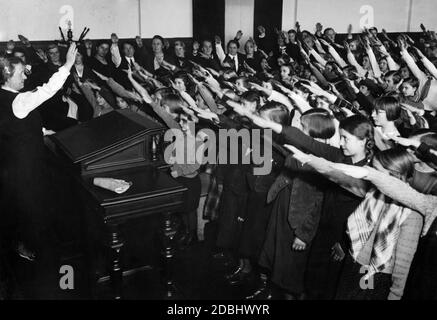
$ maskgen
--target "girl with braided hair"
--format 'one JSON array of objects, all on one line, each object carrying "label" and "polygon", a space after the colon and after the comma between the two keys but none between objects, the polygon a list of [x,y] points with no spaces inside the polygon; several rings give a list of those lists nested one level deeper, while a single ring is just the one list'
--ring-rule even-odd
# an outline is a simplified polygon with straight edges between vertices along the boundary
[{"label": "girl with braided hair", "polygon": [[[360,205],[361,199],[333,183],[325,193],[322,211],[318,229],[312,243],[310,250],[307,268],[305,290],[309,298],[316,299],[333,299],[335,294],[342,265],[342,261],[338,257],[343,256],[347,250],[345,239],[345,229],[348,216]],[[373,157],[374,139],[374,128],[368,119],[361,115],[356,115],[343,119],[340,123],[340,148],[335,147],[318,141],[294,127],[280,125],[258,118],[254,117],[254,122],[261,127],[270,127],[275,132],[281,135],[285,142],[307,152],[330,161],[361,166],[369,165]]]}]

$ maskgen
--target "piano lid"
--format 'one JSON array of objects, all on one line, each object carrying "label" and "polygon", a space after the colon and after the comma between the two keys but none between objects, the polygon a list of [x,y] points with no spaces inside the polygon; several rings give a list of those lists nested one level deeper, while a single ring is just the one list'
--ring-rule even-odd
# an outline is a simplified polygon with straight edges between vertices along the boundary
[{"label": "piano lid", "polygon": [[146,134],[151,134],[156,132],[160,132],[165,128],[159,122],[155,121],[151,118],[145,117],[129,110],[116,110],[97,118],[62,131],[51,136],[50,139],[70,158],[73,163],[79,163],[103,153],[110,149],[116,148],[125,144],[129,141]]}]

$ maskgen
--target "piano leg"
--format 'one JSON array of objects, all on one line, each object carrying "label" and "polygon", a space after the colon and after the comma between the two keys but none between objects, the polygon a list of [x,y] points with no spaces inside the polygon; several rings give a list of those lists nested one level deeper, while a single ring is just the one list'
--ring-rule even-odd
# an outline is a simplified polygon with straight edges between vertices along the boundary
[{"label": "piano leg", "polygon": [[117,223],[116,225],[109,225],[110,239],[110,245],[112,257],[111,258],[111,268],[110,279],[114,296],[114,299],[122,299],[122,280],[123,276],[122,263],[122,249],[124,244],[121,234],[120,227]]},{"label": "piano leg", "polygon": [[172,215],[171,213],[164,213],[164,223],[162,235],[162,242],[163,248],[162,253],[164,266],[163,267],[164,273],[163,275],[166,287],[166,294],[165,299],[175,299],[180,298],[179,291],[176,286],[173,280],[174,272],[174,264],[175,242],[175,236],[177,231],[173,222]]}]

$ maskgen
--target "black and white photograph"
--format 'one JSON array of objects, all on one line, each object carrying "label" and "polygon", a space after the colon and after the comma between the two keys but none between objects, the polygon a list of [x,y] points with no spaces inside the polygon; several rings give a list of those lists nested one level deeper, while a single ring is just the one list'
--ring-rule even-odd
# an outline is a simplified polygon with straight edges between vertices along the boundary
[{"label": "black and white photograph", "polygon": [[0,300],[99,300],[157,300],[162,319],[243,316],[262,319],[270,318],[278,300],[286,309],[307,301],[437,300],[437,18],[437,1],[431,0],[0,0]]}]

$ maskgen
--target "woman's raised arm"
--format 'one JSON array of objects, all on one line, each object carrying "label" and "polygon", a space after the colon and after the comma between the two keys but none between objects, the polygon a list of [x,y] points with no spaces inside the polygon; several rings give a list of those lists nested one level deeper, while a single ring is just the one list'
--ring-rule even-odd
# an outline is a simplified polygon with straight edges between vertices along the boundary
[{"label": "woman's raised arm", "polygon": [[18,94],[12,104],[12,109],[15,116],[20,119],[25,118],[32,111],[38,107],[43,103],[55,95],[62,87],[70,74],[70,70],[74,63],[77,52],[76,44],[72,43],[67,51],[66,62],[56,73],[52,75],[48,82],[34,90]]}]

